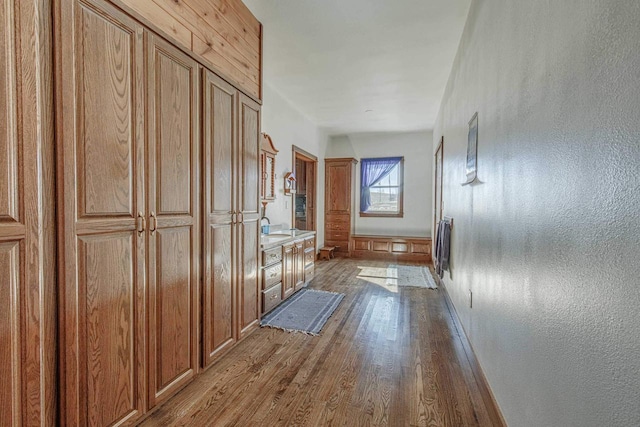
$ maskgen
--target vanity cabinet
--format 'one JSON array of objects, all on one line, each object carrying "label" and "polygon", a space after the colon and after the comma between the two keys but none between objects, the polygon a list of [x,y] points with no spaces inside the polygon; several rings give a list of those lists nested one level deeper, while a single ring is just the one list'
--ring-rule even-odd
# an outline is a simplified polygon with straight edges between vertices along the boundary
[{"label": "vanity cabinet", "polygon": [[272,248],[263,250],[262,286],[263,290],[263,314],[273,309],[280,303],[297,291],[303,288],[314,277],[315,255],[315,235],[309,235],[287,240],[281,244]]}]

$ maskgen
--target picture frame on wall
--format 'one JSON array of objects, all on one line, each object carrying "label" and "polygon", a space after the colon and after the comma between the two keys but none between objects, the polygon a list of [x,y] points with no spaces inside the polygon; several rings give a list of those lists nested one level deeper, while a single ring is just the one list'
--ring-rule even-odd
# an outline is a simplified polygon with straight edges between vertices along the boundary
[{"label": "picture frame on wall", "polygon": [[465,171],[466,173],[466,180],[463,184],[464,186],[473,182],[477,179],[477,161],[478,139],[478,113],[476,112],[469,122],[468,140]]}]

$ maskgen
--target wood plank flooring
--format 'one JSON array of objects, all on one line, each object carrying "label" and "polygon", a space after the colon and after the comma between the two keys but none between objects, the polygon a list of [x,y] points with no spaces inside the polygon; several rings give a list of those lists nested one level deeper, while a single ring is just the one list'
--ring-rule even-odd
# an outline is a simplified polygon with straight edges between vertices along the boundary
[{"label": "wood plank flooring", "polygon": [[345,297],[318,337],[263,328],[256,331],[219,360],[215,365],[153,413],[142,425],[147,426],[494,426],[502,425],[498,411],[482,392],[484,385],[477,383],[464,347],[466,343],[457,328],[442,290],[387,287],[382,279],[358,278],[359,266],[384,267],[391,263],[380,261],[334,259],[316,263],[316,277],[310,284],[311,288],[346,293]]}]

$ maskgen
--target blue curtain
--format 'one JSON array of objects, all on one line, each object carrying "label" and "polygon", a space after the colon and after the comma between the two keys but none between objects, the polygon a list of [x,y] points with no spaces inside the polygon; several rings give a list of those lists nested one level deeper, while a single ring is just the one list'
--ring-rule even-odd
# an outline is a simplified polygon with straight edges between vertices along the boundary
[{"label": "blue curtain", "polygon": [[361,190],[360,211],[365,212],[368,210],[371,204],[370,193],[370,188],[375,185],[388,175],[395,166],[401,161],[402,157],[391,157],[387,158],[381,158],[361,159]]}]

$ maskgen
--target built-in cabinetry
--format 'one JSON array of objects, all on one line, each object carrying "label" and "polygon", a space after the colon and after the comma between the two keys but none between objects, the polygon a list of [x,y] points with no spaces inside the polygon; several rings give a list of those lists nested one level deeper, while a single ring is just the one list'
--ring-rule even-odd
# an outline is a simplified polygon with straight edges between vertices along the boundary
[{"label": "built-in cabinetry", "polygon": [[53,91],[50,49],[51,17],[50,2],[30,0],[3,0],[0,4],[0,100],[0,377],[0,426],[55,426],[57,417],[56,353],[57,349],[56,328],[55,221],[53,116],[52,99]]},{"label": "built-in cabinetry", "polygon": [[314,277],[315,255],[315,234],[308,234],[296,238],[284,239],[281,243],[263,250],[262,255],[263,266],[262,270],[263,298],[263,313],[267,313],[291,295],[305,286]]},{"label": "built-in cabinetry", "polygon": [[135,422],[190,381],[202,365],[208,366],[219,353],[257,327],[260,314],[259,244],[259,191],[258,187],[260,106],[186,54],[148,30],[112,4],[103,0],[57,1],[60,29],[56,41],[57,74],[59,228],[62,404],[62,425],[110,425]]},{"label": "built-in cabinetry", "polygon": [[336,248],[334,252],[336,256],[349,256],[351,250],[350,246],[351,236],[354,232],[356,208],[355,187],[355,168],[358,160],[351,158],[336,158],[334,159],[325,159],[325,246],[332,246]]}]

